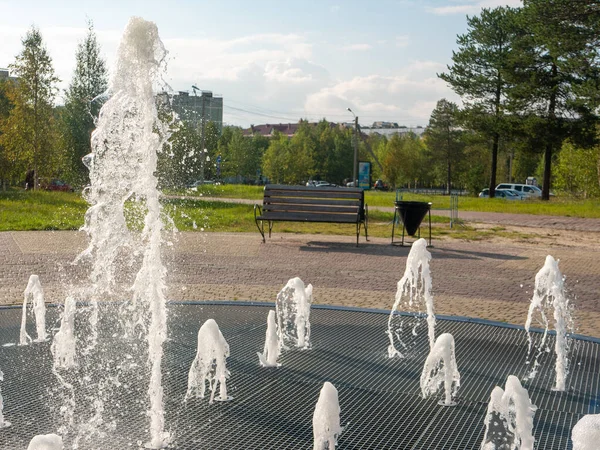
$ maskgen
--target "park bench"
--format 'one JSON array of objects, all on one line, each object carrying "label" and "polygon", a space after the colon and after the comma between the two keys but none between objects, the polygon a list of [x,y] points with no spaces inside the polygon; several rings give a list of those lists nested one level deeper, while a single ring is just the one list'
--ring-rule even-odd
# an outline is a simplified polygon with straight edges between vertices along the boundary
[{"label": "park bench", "polygon": [[365,238],[368,242],[367,228],[368,224],[368,209],[364,202],[364,191],[358,188],[297,186],[277,185],[266,185],[264,189],[264,195],[262,207],[258,203],[254,205],[255,221],[265,243],[264,221],[268,222],[269,237],[271,237],[273,222],[279,221],[302,222],[343,223],[356,225],[357,247],[358,245],[361,225],[364,225]]}]

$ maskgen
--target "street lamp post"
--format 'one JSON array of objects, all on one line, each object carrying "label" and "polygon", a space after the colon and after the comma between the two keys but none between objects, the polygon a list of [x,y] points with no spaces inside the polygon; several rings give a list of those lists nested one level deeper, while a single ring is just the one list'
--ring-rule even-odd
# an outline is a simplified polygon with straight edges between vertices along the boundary
[{"label": "street lamp post", "polygon": [[354,112],[348,106],[347,110],[353,114],[354,118],[354,149],[353,172],[353,187],[358,187],[358,118]]}]

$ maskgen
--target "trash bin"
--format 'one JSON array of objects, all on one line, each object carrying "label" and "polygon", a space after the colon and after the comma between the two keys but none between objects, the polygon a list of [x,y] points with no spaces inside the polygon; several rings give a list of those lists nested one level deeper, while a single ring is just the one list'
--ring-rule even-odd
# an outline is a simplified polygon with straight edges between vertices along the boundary
[{"label": "trash bin", "polygon": [[400,245],[404,246],[404,239],[405,233],[413,237],[418,233],[418,237],[420,237],[420,225],[427,214],[429,214],[429,246],[431,246],[431,217],[430,215],[431,203],[429,202],[407,201],[395,201],[395,208],[392,232],[392,244],[394,244],[394,234],[397,217],[399,217],[403,224],[402,233],[402,240]]}]

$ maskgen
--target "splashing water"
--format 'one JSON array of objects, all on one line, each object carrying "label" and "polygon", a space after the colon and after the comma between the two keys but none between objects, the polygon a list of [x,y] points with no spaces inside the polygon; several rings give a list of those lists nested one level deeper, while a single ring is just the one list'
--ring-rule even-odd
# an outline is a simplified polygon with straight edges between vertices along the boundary
[{"label": "splashing water", "polygon": [[[549,328],[549,315],[551,311],[554,318],[554,328],[556,332],[556,339],[554,348],[556,356],[555,368],[556,378],[554,390],[561,391],[566,390],[566,379],[568,372],[568,356],[569,348],[568,333],[573,331],[573,321],[571,315],[569,302],[565,294],[564,279],[559,269],[557,260],[548,254],[542,269],[536,274],[535,281],[534,295],[531,301],[525,326],[528,336],[528,364],[535,346],[537,348],[534,363],[528,377],[531,379],[535,377],[540,364],[539,360],[541,355],[549,350],[547,346],[547,339]],[[538,344],[534,342],[530,329],[534,316],[545,330]]]},{"label": "splashing water", "polygon": [[[126,352],[121,352],[96,364],[92,356],[102,357],[107,348],[99,348],[99,301],[132,299],[117,313],[126,334],[119,344],[131,346],[128,352],[140,358],[146,355],[149,369],[149,397],[150,441],[145,445],[150,448],[164,448],[171,439],[165,429],[161,366],[166,330],[165,270],[161,255],[161,234],[164,229],[156,177],[157,155],[168,138],[167,125],[158,120],[155,92],[166,55],[155,24],[133,16],[128,23],[119,46],[115,71],[110,80],[108,99],[101,109],[95,130],[92,135],[92,153],[83,159],[90,172],[91,187],[83,193],[90,206],[86,213],[84,229],[89,237],[89,246],[75,261],[91,261],[90,288],[80,296],[91,305],[80,310],[88,316],[87,324],[78,321],[76,326],[83,327],[79,337],[86,342],[77,346],[79,354],[67,349],[75,348],[74,320],[69,319],[69,301],[66,301],[61,330],[56,336],[53,348],[56,367],[72,366],[77,356],[77,372],[59,374],[59,379],[65,388],[81,389],[86,398],[94,397],[87,405],[93,416],[82,421],[75,444],[83,435],[88,441],[93,434],[103,435],[95,426],[111,428],[119,414],[113,410],[112,421],[103,418],[106,403],[112,391],[122,385],[118,378],[120,371],[135,364],[122,360]],[[141,265],[131,288],[121,286],[118,277],[141,258]],[[143,218],[143,223],[136,224],[130,229],[126,220],[132,209]],[[141,371],[134,368],[128,372],[139,378]],[[140,345],[145,339],[148,353]],[[68,400],[67,407],[74,407],[74,401]],[[140,224],[141,232],[133,231]]]},{"label": "splashing water", "polygon": [[257,353],[260,365],[264,367],[277,367],[278,365],[277,360],[279,356],[281,347],[280,344],[275,315],[275,311],[270,310],[268,314],[266,335],[263,353]]},{"label": "splashing water", "polygon": [[289,280],[283,289],[278,293],[276,301],[276,312],[280,346],[284,349],[291,347],[306,349],[310,348],[310,310],[312,302],[312,292],[313,288],[311,284],[305,287],[304,281],[297,277]]},{"label": "splashing water", "polygon": [[314,445],[313,450],[333,450],[337,444],[337,439],[343,430],[340,424],[340,409],[337,389],[329,382],[325,382],[320,392],[319,398],[315,407],[315,411],[313,417],[313,427]]},{"label": "splashing water", "polygon": [[45,435],[38,435],[33,438],[30,442],[28,446],[27,450],[63,450],[63,441],[61,437],[55,434],[49,434]]},{"label": "splashing water", "polygon": [[447,406],[453,406],[457,404],[452,400],[455,397],[460,386],[460,374],[458,370],[455,355],[455,342],[453,336],[447,332],[438,337],[425,362],[420,379],[420,385],[423,398],[427,398],[433,395],[438,391],[442,384],[444,385],[445,399],[440,404]]},{"label": "splashing water", "polygon": [[535,441],[532,433],[533,427],[533,420],[537,407],[531,403],[527,390],[523,388],[517,377],[509,375],[506,381],[505,390],[497,386],[492,391],[485,419],[485,425],[486,429],[481,446],[481,450],[533,450]]},{"label": "splashing water", "polygon": [[[5,428],[11,426],[11,423],[4,418],[3,411],[4,407],[3,398],[1,392],[1,388],[0,391],[0,429]],[[2,371],[0,369],[0,382],[4,382],[4,375]]]},{"label": "splashing water", "polygon": [[588,414],[581,418],[572,429],[573,450],[597,450],[600,439],[600,414]]},{"label": "splashing water", "polygon": [[26,323],[28,302],[32,305],[33,312],[35,317],[37,336],[34,342],[42,342],[46,341],[47,337],[45,317],[46,310],[43,291],[38,275],[31,274],[28,283],[24,292],[24,300],[23,304],[21,325],[20,332],[19,345],[26,345],[33,341],[26,331]]},{"label": "splashing water", "polygon": [[[202,326],[198,333],[198,346],[196,356],[190,368],[188,376],[188,388],[186,394],[186,400],[192,397],[204,398],[207,381],[211,392],[209,403],[212,404],[214,400],[221,401],[231,400],[233,398],[227,395],[226,380],[229,378],[230,374],[226,367],[226,358],[230,355],[229,350],[229,346],[222,334],[216,322],[212,319],[208,319]],[[219,385],[219,396],[215,399],[215,393],[217,385]]]},{"label": "splashing water", "polygon": [[[431,255],[427,248],[427,241],[422,238],[413,243],[407,259],[405,273],[398,283],[395,299],[388,321],[388,328],[387,333],[389,338],[388,355],[391,358],[395,356],[405,357],[396,347],[396,340],[403,349],[409,349],[409,341],[414,339],[417,335],[417,329],[421,322],[419,317],[425,308],[428,328],[428,336],[430,348],[433,348],[435,337],[435,322],[434,305],[432,293],[432,282],[429,264]],[[404,312],[418,313],[416,317],[403,317],[396,314],[402,304]],[[405,322],[411,324],[409,332],[406,328]]]},{"label": "splashing water", "polygon": [[76,365],[76,341],[74,333],[74,325],[76,309],[76,303],[75,299],[69,296],[65,300],[59,331],[55,334],[51,349],[54,359],[54,364],[55,368],[69,368]]}]

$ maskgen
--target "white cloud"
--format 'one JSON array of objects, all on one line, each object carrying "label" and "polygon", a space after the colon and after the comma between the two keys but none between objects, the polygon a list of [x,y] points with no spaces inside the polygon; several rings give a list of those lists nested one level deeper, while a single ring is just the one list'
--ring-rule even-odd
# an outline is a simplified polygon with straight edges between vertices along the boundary
[{"label": "white cloud", "polygon": [[517,7],[522,6],[522,0],[480,0],[478,1],[466,1],[460,4],[451,5],[439,7],[428,8],[428,11],[438,15],[465,14],[477,14],[483,8],[494,8],[500,6],[506,6]]},{"label": "white cloud", "polygon": [[456,102],[456,97],[443,81],[438,78],[435,73],[445,66],[434,61],[414,61],[397,73],[391,76],[371,75],[339,81],[308,96],[305,105],[305,111],[317,113],[324,115],[339,116],[347,107],[351,107],[354,112],[361,118],[361,122],[366,123],[376,120],[392,120],[408,125],[425,125],[428,121],[432,110],[438,100],[445,97]]},{"label": "white cloud", "polygon": [[354,44],[348,45],[343,47],[343,50],[350,51],[364,51],[369,50],[373,47],[369,44],[364,43],[360,44]]},{"label": "white cloud", "polygon": [[332,13],[336,13],[340,11],[341,7],[338,5],[333,5],[330,8],[330,10]]}]

